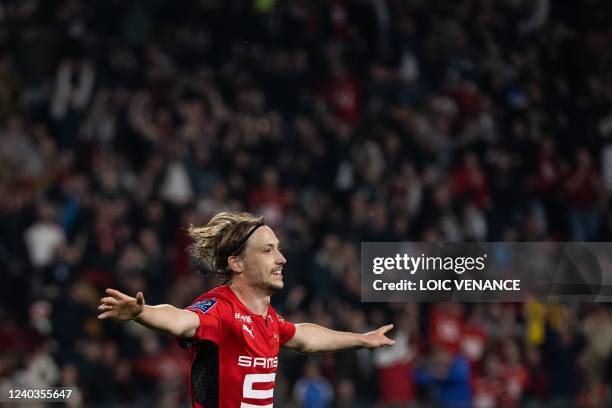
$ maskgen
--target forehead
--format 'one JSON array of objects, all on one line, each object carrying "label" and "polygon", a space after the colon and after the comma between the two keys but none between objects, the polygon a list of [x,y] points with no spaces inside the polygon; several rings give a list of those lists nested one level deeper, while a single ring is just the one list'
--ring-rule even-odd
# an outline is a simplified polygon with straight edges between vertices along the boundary
[{"label": "forehead", "polygon": [[248,241],[249,246],[264,246],[270,244],[274,245],[278,243],[278,240],[273,230],[269,226],[264,225],[264,226],[258,228],[251,236]]}]

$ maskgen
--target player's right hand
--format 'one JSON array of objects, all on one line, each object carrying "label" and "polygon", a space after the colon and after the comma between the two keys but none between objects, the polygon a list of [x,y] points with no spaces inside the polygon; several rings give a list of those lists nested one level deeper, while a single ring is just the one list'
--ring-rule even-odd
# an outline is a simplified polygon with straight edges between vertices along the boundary
[{"label": "player's right hand", "polygon": [[106,289],[106,294],[110,296],[99,299],[101,303],[97,309],[103,312],[98,317],[98,319],[114,318],[120,320],[132,320],[138,317],[143,311],[145,303],[142,292],[138,292],[135,298],[127,295],[114,289]]}]

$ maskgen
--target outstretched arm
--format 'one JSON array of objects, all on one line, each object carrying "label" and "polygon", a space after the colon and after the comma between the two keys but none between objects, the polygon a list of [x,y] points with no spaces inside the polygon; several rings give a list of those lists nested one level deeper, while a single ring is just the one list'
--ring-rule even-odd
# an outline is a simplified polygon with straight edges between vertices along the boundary
[{"label": "outstretched arm", "polygon": [[392,324],[384,326],[374,331],[362,334],[336,331],[314,324],[308,323],[296,324],[296,332],[292,339],[287,342],[282,346],[304,353],[328,352],[358,347],[365,348],[375,348],[394,345],[395,341],[385,336],[385,333],[393,328]]},{"label": "outstretched arm", "polygon": [[179,309],[171,305],[166,304],[154,306],[145,305],[144,297],[142,292],[138,292],[135,298],[113,289],[106,289],[107,296],[100,300],[101,303],[98,309],[103,312],[97,318],[102,319],[113,318],[124,321],[134,320],[138,323],[150,329],[172,336],[184,338],[189,338],[194,335],[199,325],[199,319],[196,313]]}]

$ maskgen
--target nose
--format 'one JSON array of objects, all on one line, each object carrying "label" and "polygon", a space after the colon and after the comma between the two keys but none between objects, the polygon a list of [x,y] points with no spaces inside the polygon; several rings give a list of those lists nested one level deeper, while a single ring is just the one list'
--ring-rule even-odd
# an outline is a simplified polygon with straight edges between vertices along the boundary
[{"label": "nose", "polygon": [[278,251],[278,256],[276,262],[281,265],[284,265],[286,263],[286,259],[280,251]]}]

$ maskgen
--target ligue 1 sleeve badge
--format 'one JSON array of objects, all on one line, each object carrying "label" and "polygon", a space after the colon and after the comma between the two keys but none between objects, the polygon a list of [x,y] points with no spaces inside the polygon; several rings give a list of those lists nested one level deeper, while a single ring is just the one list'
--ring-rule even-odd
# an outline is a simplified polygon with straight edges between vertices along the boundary
[{"label": "ligue 1 sleeve badge", "polygon": [[207,313],[217,302],[216,300],[212,299],[205,299],[207,300],[200,301],[195,303],[188,308],[191,309],[195,309],[199,310],[204,313]]}]

